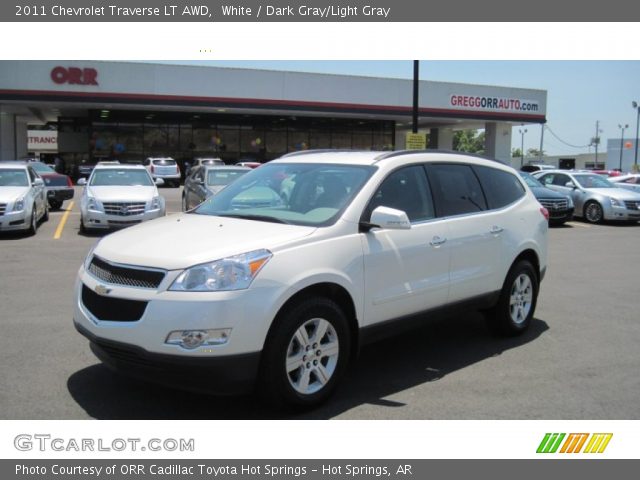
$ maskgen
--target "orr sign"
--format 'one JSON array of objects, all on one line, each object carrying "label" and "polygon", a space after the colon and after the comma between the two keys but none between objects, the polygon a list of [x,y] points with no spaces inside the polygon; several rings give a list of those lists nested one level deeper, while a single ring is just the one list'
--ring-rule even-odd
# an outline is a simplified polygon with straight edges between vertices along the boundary
[{"label": "orr sign", "polygon": [[98,85],[97,77],[98,77],[97,69],[91,68],[65,67],[57,66],[51,70],[50,74],[51,80],[55,83],[60,85],[64,84],[75,85]]}]

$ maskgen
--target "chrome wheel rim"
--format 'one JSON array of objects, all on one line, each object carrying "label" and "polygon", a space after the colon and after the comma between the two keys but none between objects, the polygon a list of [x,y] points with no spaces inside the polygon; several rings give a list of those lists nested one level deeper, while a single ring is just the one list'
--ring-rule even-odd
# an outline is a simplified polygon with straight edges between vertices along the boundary
[{"label": "chrome wheel rim", "polygon": [[316,393],[326,386],[335,372],[339,355],[339,342],[335,328],[326,320],[319,318],[315,318],[307,321],[297,329],[291,339],[287,348],[285,369],[290,384],[296,392],[306,395]]},{"label": "chrome wheel rim", "polygon": [[511,288],[510,301],[510,315],[513,322],[518,325],[524,323],[531,310],[533,297],[533,285],[530,278],[527,274],[521,273],[515,280]]},{"label": "chrome wheel rim", "polygon": [[597,222],[601,220],[602,216],[602,212],[601,208],[598,204],[594,203],[590,203],[592,204],[589,204],[586,211],[586,215],[587,219],[591,222]]}]

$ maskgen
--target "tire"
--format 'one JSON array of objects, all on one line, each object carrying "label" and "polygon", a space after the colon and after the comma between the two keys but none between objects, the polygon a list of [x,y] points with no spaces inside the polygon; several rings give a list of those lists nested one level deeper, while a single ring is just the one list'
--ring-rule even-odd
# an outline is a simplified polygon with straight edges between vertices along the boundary
[{"label": "tire", "polygon": [[42,218],[43,222],[47,222],[49,219],[49,207],[47,203],[45,203],[44,207],[44,211],[45,210]]},{"label": "tire", "polygon": [[266,341],[260,372],[259,389],[268,401],[279,408],[285,407],[308,408],[314,407],[325,401],[333,392],[346,370],[350,356],[350,332],[347,320],[343,312],[337,304],[327,298],[308,298],[295,304],[279,315]]},{"label": "tire", "polygon": [[38,223],[37,222],[36,205],[35,207],[35,203],[32,208],[32,213],[30,221],[30,225],[26,233],[30,236],[35,236],[37,232]]},{"label": "tire", "polygon": [[184,194],[182,197],[182,210],[183,212],[187,211],[187,206],[186,197]]},{"label": "tire", "polygon": [[596,201],[590,201],[585,204],[584,210],[584,217],[586,221],[594,224],[603,222],[604,216],[602,206]]},{"label": "tire", "polygon": [[534,315],[539,288],[538,277],[532,264],[526,260],[521,260],[514,264],[507,275],[496,306],[487,312],[487,320],[489,328],[496,334],[504,336],[514,336],[524,333],[528,328]]},{"label": "tire", "polygon": [[85,227],[83,218],[81,215],[80,222],[80,226],[79,230],[81,234],[85,234],[89,233],[87,228]]},{"label": "tire", "polygon": [[56,210],[60,209],[63,203],[62,201],[55,199],[49,199],[48,201],[50,208]]}]

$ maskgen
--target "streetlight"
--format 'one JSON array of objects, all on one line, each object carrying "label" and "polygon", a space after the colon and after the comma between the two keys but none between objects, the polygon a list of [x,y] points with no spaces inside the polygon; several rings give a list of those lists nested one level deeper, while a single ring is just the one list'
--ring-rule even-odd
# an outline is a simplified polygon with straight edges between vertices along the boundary
[{"label": "streetlight", "polygon": [[524,136],[527,132],[527,129],[519,129],[519,133],[521,134],[521,167],[523,166],[524,158]]},{"label": "streetlight", "polygon": [[624,134],[624,130],[628,128],[630,126],[627,124],[624,125],[618,124],[618,126],[621,130],[620,152],[619,169],[622,173],[622,164],[623,148]]},{"label": "streetlight", "polygon": [[632,107],[637,110],[636,136],[635,141],[635,145],[634,168],[633,167],[634,172],[638,172],[638,163],[637,165],[638,157],[638,137],[639,135],[638,128],[640,120],[640,105],[635,101],[632,102]]}]

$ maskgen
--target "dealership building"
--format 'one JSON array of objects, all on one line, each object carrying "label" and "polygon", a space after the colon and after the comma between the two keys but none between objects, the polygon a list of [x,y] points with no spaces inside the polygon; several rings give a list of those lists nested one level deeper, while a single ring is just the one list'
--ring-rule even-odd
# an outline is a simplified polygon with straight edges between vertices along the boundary
[{"label": "dealership building", "polygon": [[[133,162],[151,156],[170,156],[182,161],[201,156],[217,156],[229,163],[244,160],[267,161],[292,151],[307,149],[349,149],[388,150],[405,148],[406,135],[411,131],[413,80],[341,75],[147,63],[92,61],[0,61],[0,160],[20,158],[35,154],[60,156],[68,165],[87,160],[114,158]],[[546,91],[541,90],[441,82],[421,81],[419,85],[419,131],[425,134],[427,148],[452,149],[454,131],[464,129],[485,129],[485,154],[507,162],[511,162],[511,132],[514,125],[542,123],[546,121]]]}]

